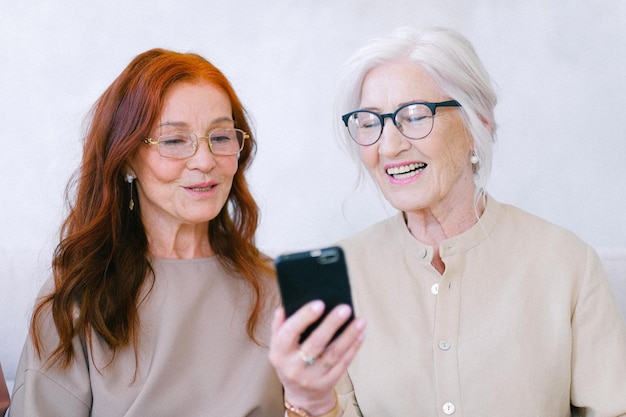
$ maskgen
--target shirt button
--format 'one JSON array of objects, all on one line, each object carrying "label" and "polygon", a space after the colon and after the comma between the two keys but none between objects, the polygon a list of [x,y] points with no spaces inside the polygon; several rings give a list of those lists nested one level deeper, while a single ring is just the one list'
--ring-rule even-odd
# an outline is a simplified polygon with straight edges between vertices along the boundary
[{"label": "shirt button", "polygon": [[439,283],[436,283],[431,286],[431,293],[435,295],[438,295],[439,289]]},{"label": "shirt button", "polygon": [[442,407],[443,411],[446,415],[450,415],[454,413],[455,411],[455,406],[454,404],[450,402],[446,402]]},{"label": "shirt button", "polygon": [[441,350],[446,351],[450,349],[451,348],[451,344],[447,341],[445,340],[443,340],[439,342],[438,345]]},{"label": "shirt button", "polygon": [[421,248],[418,253],[419,256],[424,259],[425,257],[426,259],[427,254],[427,250],[425,248]]}]

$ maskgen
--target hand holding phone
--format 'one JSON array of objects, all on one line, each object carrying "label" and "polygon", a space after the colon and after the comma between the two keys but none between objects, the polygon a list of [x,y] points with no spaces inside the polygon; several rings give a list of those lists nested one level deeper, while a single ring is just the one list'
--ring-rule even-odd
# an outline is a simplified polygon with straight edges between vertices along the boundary
[{"label": "hand holding phone", "polygon": [[[300,337],[301,344],[323,320],[333,308],[341,304],[346,304],[353,308],[347,269],[344,254],[341,248],[337,246],[333,246],[314,250],[280,255],[275,261],[281,295],[286,316],[290,316],[307,303],[314,300],[322,300],[325,304],[325,310],[322,316],[302,333]],[[332,341],[343,331],[354,318],[354,311],[351,316],[333,336]]]}]

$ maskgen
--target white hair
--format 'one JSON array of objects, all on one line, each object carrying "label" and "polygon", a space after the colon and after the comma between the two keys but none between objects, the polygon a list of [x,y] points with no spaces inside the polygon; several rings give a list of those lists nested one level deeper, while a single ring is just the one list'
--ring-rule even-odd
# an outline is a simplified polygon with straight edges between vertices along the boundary
[{"label": "white hair", "polygon": [[460,110],[465,124],[472,137],[474,150],[479,159],[474,169],[474,181],[476,185],[476,199],[483,195],[492,165],[493,148],[496,138],[496,125],[494,113],[497,98],[489,76],[470,42],[458,32],[445,28],[432,28],[417,32],[405,27],[396,30],[389,36],[372,40],[355,53],[346,63],[339,81],[335,103],[335,112],[336,126],[348,149],[355,159],[360,161],[357,144],[353,142],[341,119],[341,115],[357,109],[361,100],[361,89],[364,80],[369,71],[385,63],[402,60],[414,63],[426,71],[435,81],[443,93],[461,104]]}]

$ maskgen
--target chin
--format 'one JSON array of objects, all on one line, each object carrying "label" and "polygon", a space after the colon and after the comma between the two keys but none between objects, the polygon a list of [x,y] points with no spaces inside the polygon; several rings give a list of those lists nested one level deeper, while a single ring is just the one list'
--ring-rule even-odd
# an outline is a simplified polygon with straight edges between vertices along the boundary
[{"label": "chin", "polygon": [[417,211],[430,207],[430,201],[420,198],[416,198],[416,194],[420,195],[418,191],[414,191],[410,193],[403,193],[400,195],[397,193],[384,194],[385,198],[391,206],[400,211],[406,212]]},{"label": "chin", "polygon": [[213,220],[219,215],[219,211],[217,212],[210,212],[204,211],[200,213],[195,213],[188,216],[187,219],[190,224],[195,224],[199,225],[200,224],[208,223]]}]

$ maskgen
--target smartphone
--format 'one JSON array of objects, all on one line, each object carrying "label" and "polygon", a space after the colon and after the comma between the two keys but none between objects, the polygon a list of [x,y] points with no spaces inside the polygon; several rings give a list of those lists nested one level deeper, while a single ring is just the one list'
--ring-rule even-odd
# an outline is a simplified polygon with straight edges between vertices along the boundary
[{"label": "smartphone", "polygon": [[[305,304],[314,300],[322,300],[325,304],[325,311],[321,317],[301,334],[300,341],[301,344],[323,320],[334,307],[341,304],[346,304],[353,308],[349,279],[343,251],[338,245],[324,248],[301,252],[284,254],[275,259],[275,263],[282,300],[288,318]],[[335,339],[348,325],[354,318],[354,310],[352,315],[340,329],[336,332],[331,341]]]}]

